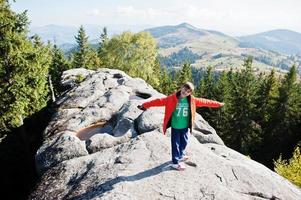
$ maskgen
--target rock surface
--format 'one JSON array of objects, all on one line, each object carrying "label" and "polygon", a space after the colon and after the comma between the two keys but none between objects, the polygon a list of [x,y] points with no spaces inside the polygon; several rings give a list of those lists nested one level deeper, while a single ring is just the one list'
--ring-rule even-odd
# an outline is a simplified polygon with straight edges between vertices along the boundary
[{"label": "rock surface", "polygon": [[[225,146],[215,131],[201,116],[197,115],[195,128],[190,136],[187,153],[191,158],[185,162],[187,170],[180,172],[171,169],[170,165],[171,155],[169,130],[166,136],[162,134],[162,124],[164,112],[163,108],[151,108],[143,112],[137,109],[137,105],[154,98],[164,97],[141,79],[130,77],[120,70],[102,69],[95,71],[79,69],[65,71],[62,77],[62,82],[68,90],[57,102],[58,110],[45,130],[43,144],[36,154],[37,169],[42,178],[30,196],[30,199],[150,199],[219,199],[223,200],[264,199],[275,199],[292,200],[301,199],[301,191],[296,186],[264,166]],[[79,74],[84,77],[83,82],[77,83],[76,78]]]}]

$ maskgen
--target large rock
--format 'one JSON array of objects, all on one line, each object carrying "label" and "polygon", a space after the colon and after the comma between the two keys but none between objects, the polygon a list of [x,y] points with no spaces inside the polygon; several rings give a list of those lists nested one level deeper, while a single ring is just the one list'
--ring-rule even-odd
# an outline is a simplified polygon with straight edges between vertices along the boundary
[{"label": "large rock", "polygon": [[51,140],[48,140],[44,142],[44,143],[37,152],[36,157],[36,159],[37,169],[39,173],[43,172],[48,169],[65,160],[68,160],[74,158],[83,156],[88,155],[88,153],[84,142],[79,139],[73,132],[65,131],[63,132],[58,134],[58,136]]},{"label": "large rock", "polygon": [[[45,139],[36,156],[37,169],[41,177],[37,186],[30,196],[30,199],[153,199],[222,199],[229,200],[260,199],[281,199],[290,200],[301,199],[301,191],[294,185],[269,169],[245,156],[226,147],[213,129],[201,116],[197,115],[195,128],[190,136],[187,153],[191,158],[186,162],[187,170],[180,172],[171,169],[170,130],[167,135],[162,135],[162,125],[164,113],[164,108],[151,108],[144,112],[138,110],[137,106],[146,100],[164,96],[156,91],[141,79],[133,78],[118,70],[103,69],[96,71],[78,69],[64,72],[62,84],[69,84],[69,90],[56,102],[58,110],[44,132]],[[80,72],[85,79],[81,83],[74,81]]]}]

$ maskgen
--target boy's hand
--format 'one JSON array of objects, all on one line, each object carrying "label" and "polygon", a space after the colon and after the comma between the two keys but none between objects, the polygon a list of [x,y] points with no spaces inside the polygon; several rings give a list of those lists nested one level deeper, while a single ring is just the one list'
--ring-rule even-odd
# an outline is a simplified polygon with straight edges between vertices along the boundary
[{"label": "boy's hand", "polygon": [[220,106],[224,106],[225,103],[221,102],[223,103],[220,103]]},{"label": "boy's hand", "polygon": [[142,105],[138,105],[137,108],[144,111],[147,109],[142,106]]}]

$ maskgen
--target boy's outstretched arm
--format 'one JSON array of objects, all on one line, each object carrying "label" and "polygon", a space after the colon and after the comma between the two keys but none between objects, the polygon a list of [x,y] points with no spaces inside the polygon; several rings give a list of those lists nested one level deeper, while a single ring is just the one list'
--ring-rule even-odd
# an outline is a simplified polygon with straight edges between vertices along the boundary
[{"label": "boy's outstretched arm", "polygon": [[164,98],[160,98],[156,99],[146,102],[141,105],[139,105],[136,107],[142,110],[145,110],[151,107],[161,106],[165,106],[166,104],[166,97]]},{"label": "boy's outstretched arm", "polygon": [[197,98],[195,99],[196,105],[196,107],[207,107],[216,108],[220,107],[224,105],[224,103],[216,101],[203,98]]}]

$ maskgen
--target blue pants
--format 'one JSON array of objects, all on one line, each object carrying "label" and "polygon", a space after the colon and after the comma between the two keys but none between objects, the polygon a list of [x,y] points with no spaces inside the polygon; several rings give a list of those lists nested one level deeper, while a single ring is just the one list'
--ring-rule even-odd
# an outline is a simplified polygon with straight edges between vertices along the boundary
[{"label": "blue pants", "polygon": [[180,129],[176,129],[172,128],[171,131],[171,137],[172,155],[172,160],[173,164],[178,164],[180,159],[183,157],[183,154],[188,142],[188,128]]}]

